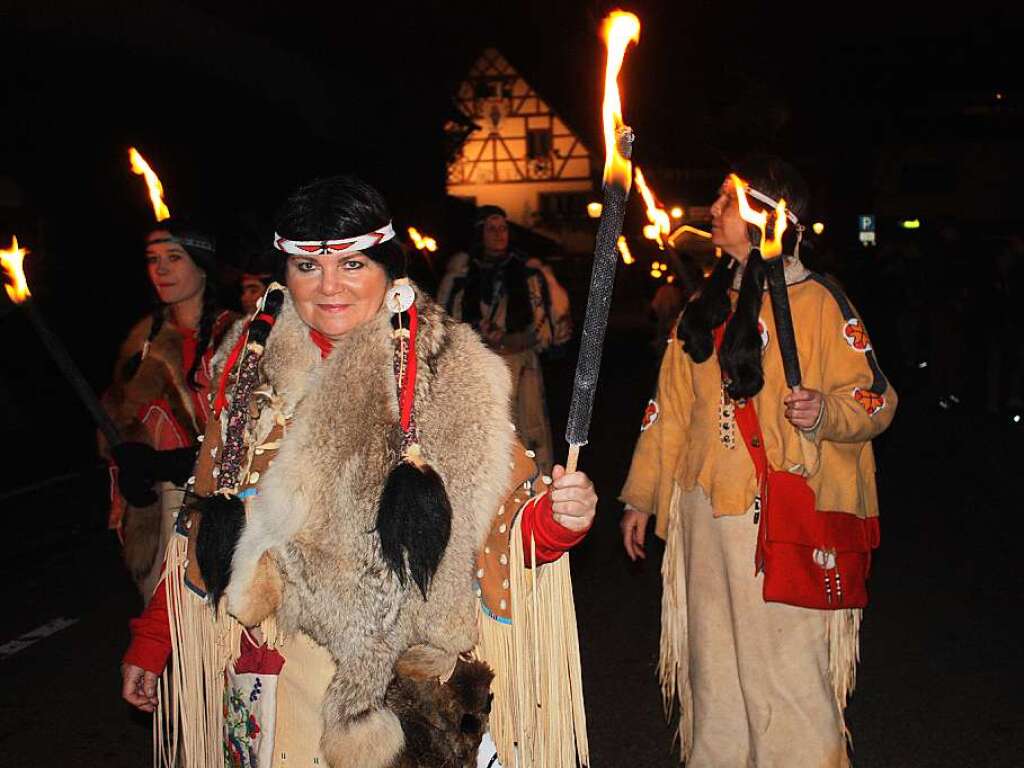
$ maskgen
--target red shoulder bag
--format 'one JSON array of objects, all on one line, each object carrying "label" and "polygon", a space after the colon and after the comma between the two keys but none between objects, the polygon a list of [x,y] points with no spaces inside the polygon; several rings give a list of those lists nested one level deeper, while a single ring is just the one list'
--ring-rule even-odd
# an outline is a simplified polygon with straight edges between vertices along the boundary
[{"label": "red shoulder bag", "polygon": [[742,404],[737,403],[734,412],[737,425],[756,468],[759,488],[759,521],[758,542],[755,555],[755,570],[764,572],[763,599],[767,602],[777,602],[807,608],[826,610],[866,607],[868,599],[866,584],[870,569],[871,551],[879,545],[878,518],[861,519],[850,513],[816,510],[815,495],[804,477],[794,473],[774,470],[768,464],[763,437],[753,401],[749,400]]}]

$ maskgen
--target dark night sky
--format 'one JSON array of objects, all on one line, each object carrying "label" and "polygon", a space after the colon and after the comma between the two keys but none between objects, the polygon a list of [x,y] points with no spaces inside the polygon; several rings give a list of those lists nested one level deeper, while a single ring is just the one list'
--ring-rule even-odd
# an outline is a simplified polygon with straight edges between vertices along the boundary
[{"label": "dark night sky", "polygon": [[[20,209],[0,209],[0,239],[16,230],[35,252],[28,267],[39,301],[97,386],[106,381],[115,342],[149,302],[137,240],[151,216],[141,180],[127,170],[126,147],[136,144],[159,171],[173,212],[200,212],[233,238],[257,235],[290,186],[319,175],[353,170],[384,190],[400,222],[436,219],[443,198],[444,162],[441,131],[455,84],[485,45],[496,45],[583,135],[596,136],[603,52],[596,28],[612,4],[590,0],[534,0],[519,3],[447,2],[275,3],[229,0],[79,3],[8,0],[0,14],[4,45],[0,131],[0,177],[14,180],[25,196]],[[972,103],[998,92],[1022,96],[1015,43],[1024,27],[1020,15],[983,0],[960,17],[938,11],[938,4],[875,2],[852,5],[679,2],[621,3],[644,22],[640,47],[629,53],[623,77],[627,119],[637,131],[636,160],[650,167],[712,166],[749,151],[773,151],[795,160],[826,199],[844,195],[854,203],[871,194],[873,153],[880,144],[915,140],[934,126],[905,119],[915,105]],[[6,304],[0,307],[4,339],[25,334],[11,325]]]},{"label": "dark night sky", "polygon": [[[221,220],[240,210],[266,211],[292,184],[318,174],[351,169],[382,185],[399,212],[414,208],[442,188],[443,160],[439,134],[454,83],[485,44],[496,44],[584,133],[595,134],[602,51],[595,31],[610,3],[574,0],[514,3],[427,2],[413,3],[257,3],[232,0],[175,3],[161,0],[147,3],[21,3],[24,9],[5,12],[3,171],[16,179],[51,226],[65,227],[74,208],[113,223],[131,213],[145,219],[144,200],[121,158],[126,145],[135,142],[159,169],[173,208],[201,209]],[[865,3],[835,8],[758,3],[642,2],[629,5],[645,22],[641,46],[629,54],[625,75],[627,117],[637,130],[639,162],[680,167],[762,148],[802,160],[810,177],[842,175],[845,184],[864,185],[864,170],[849,160],[897,130],[900,109],[933,93],[977,94],[1016,90],[1020,76],[1010,41],[1022,25],[995,4],[972,3],[970,16],[955,17],[923,3]],[[769,25],[780,20],[783,33],[771,34]]]}]

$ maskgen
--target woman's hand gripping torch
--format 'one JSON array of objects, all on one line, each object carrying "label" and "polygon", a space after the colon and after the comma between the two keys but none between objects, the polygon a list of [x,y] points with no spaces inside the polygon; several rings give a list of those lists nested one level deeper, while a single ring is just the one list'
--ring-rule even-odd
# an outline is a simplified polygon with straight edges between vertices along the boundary
[{"label": "woman's hand gripping torch", "polygon": [[630,160],[634,136],[632,130],[624,124],[617,80],[628,43],[639,41],[640,23],[634,14],[615,11],[607,17],[602,30],[607,49],[607,57],[602,115],[606,152],[604,175],[604,201],[595,244],[593,268],[566,434],[570,448],[566,468],[567,473],[575,472],[580,448],[587,443],[590,424],[618,258],[617,242],[622,228],[626,202],[632,181],[632,165]]}]

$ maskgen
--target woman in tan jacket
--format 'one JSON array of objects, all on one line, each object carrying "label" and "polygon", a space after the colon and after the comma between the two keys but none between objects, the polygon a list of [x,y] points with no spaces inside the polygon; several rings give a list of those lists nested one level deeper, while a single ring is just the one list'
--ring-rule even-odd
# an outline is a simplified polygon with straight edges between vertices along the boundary
[{"label": "woman in tan jacket", "polygon": [[[792,392],[787,388],[760,253],[751,249],[757,235],[740,217],[736,190],[727,178],[712,208],[714,242],[724,253],[700,294],[686,308],[664,354],[656,396],[648,405],[621,500],[627,505],[622,522],[625,549],[632,559],[643,558],[645,530],[650,517],[656,516],[655,534],[666,540],[660,676],[667,705],[679,700],[682,754],[688,768],[744,766],[847,766],[843,710],[855,676],[860,609],[817,610],[764,600],[762,572],[754,572],[761,502],[756,468],[736,422],[737,408],[753,402],[763,436],[752,442],[766,452],[769,468],[803,477],[815,496],[816,508],[863,518],[865,529],[877,532],[877,501],[871,440],[890,424],[897,397],[879,368],[863,325],[841,289],[803,267],[796,253],[785,257],[785,274],[804,386]],[[800,237],[806,190],[795,170],[779,160],[763,157],[738,170],[755,199],[785,200],[797,221],[789,233]]]}]

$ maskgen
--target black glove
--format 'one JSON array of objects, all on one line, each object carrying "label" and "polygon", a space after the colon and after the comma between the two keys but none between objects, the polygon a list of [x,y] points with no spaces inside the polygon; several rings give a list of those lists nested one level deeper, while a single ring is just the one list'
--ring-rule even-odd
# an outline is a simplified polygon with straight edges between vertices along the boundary
[{"label": "black glove", "polygon": [[159,481],[169,481],[182,486],[191,474],[198,448],[194,446],[164,451],[158,451],[150,446],[139,442],[124,442],[113,447],[112,456],[118,468],[118,485],[122,494],[129,503],[136,507],[147,506],[156,502],[158,496],[152,487]]}]

